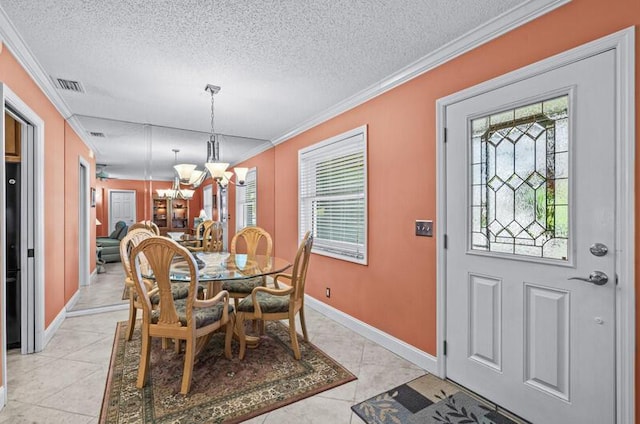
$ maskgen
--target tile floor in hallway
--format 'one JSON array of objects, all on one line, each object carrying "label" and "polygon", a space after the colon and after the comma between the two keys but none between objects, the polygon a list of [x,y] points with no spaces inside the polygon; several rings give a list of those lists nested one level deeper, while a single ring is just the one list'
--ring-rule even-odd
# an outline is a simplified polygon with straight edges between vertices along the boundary
[{"label": "tile floor in hallway", "polygon": [[[0,423],[39,423],[92,424],[97,423],[108,369],[116,322],[126,320],[128,311],[118,311],[68,318],[63,323],[46,348],[38,354],[22,355],[16,351],[9,353],[7,361],[7,379],[8,403],[0,413]],[[363,422],[349,409],[352,405],[425,374],[424,370],[401,358],[350,330],[307,307],[307,321],[311,342],[342,364],[357,376],[357,380],[247,421],[254,424],[321,423],[342,424],[357,424]]]},{"label": "tile floor in hallway", "polygon": [[73,311],[82,310],[116,304],[128,304],[128,300],[122,300],[124,275],[124,268],[120,262],[113,262],[104,265],[105,273],[96,275],[90,285],[80,287],[78,300],[72,308]]}]

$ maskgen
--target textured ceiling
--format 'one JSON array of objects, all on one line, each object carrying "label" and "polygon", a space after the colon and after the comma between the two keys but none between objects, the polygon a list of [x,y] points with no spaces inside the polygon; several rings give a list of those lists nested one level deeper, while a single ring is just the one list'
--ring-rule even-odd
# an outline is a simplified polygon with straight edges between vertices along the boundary
[{"label": "textured ceiling", "polygon": [[[205,158],[205,142],[210,123],[210,96],[203,90],[207,82],[221,86],[222,90],[216,97],[216,131],[228,135],[222,146],[224,160],[243,160],[243,152],[274,139],[307,120],[515,6],[528,2],[521,0],[323,0],[308,1],[294,0],[216,0],[116,0],[0,0],[0,5],[48,75],[80,81],[86,90],[84,94],[61,92],[73,114],[93,117],[80,119],[86,130],[105,132],[105,139],[92,139],[99,162],[109,163],[114,172],[120,165],[122,177],[134,172],[122,157],[121,148],[148,142],[141,127],[127,122],[158,125],[151,139],[155,160],[173,161],[172,147],[183,148],[185,159],[192,156],[202,162]],[[181,136],[175,131],[160,127],[191,130]]]}]

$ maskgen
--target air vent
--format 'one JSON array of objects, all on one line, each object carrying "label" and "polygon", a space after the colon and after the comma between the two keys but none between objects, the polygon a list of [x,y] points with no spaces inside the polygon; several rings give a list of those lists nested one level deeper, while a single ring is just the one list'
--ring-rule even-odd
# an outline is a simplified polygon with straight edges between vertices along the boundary
[{"label": "air vent", "polygon": [[76,92],[80,93],[84,93],[85,91],[81,83],[77,81],[68,80],[60,78],[53,78],[57,88],[62,90]]},{"label": "air vent", "polygon": [[105,134],[101,132],[89,132],[90,135],[94,137],[99,137],[104,138],[105,136]]}]

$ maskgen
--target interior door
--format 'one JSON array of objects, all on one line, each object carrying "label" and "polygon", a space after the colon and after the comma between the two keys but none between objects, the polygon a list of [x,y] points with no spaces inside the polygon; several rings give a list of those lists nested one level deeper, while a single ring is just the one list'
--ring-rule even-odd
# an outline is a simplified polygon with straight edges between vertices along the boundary
[{"label": "interior door", "polygon": [[136,190],[111,190],[109,193],[109,234],[115,229],[115,224],[119,221],[124,221],[129,226],[135,222],[136,222],[136,201],[135,203],[136,194]]},{"label": "interior door", "polygon": [[446,156],[446,229],[448,240],[446,255],[446,376],[534,423],[615,423],[615,197],[615,79],[615,54],[611,50],[448,106],[445,113],[447,133]]}]

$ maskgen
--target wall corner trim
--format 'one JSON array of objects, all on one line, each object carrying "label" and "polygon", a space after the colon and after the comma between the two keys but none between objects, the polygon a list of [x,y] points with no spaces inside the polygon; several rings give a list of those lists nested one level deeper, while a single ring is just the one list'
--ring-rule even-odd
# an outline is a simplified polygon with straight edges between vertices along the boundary
[{"label": "wall corner trim", "polygon": [[324,303],[308,295],[305,295],[305,304],[311,308],[355,332],[387,349],[432,374],[436,374],[437,368],[437,361],[435,357],[399,339]]},{"label": "wall corner trim", "polygon": [[394,88],[482,45],[495,39],[502,35],[558,8],[570,2],[572,0],[533,0],[521,4],[497,16],[488,22],[464,34],[434,51],[342,101],[271,140],[273,145],[277,145],[366,102]]}]

